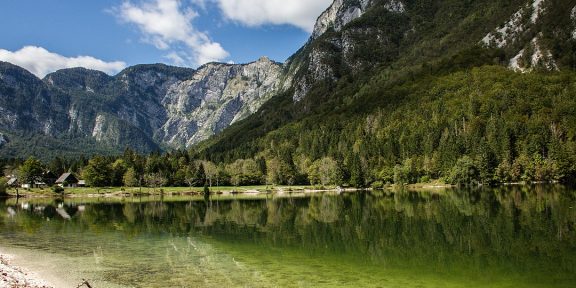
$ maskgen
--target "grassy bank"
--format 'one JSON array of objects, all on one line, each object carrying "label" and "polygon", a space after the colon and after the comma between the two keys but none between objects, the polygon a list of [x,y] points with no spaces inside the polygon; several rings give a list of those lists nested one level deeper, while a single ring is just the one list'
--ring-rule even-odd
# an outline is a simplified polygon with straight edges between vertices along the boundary
[{"label": "grassy bank", "polygon": [[[203,193],[204,187],[163,187],[159,188],[139,187],[77,187],[75,188],[64,188],[64,194],[54,193],[51,188],[39,188],[25,189],[19,188],[18,192],[20,196],[29,197],[50,197],[55,196],[76,197],[99,196],[120,196],[143,195],[199,195]],[[300,186],[264,185],[258,186],[217,186],[209,187],[211,194],[232,194],[237,193],[242,194],[249,193],[272,193],[295,192],[307,192],[318,191],[333,190],[337,187]],[[12,196],[16,196],[16,189],[12,188],[8,190],[8,194]]]},{"label": "grassy bank", "polygon": [[[147,196],[186,196],[203,195],[204,187],[159,187],[155,188],[145,187],[76,187],[72,188],[64,188],[64,193],[55,193],[52,188],[36,188],[28,189],[18,188],[18,194],[22,197],[32,198],[37,197],[120,197]],[[291,186],[283,185],[256,185],[252,186],[218,186],[208,187],[212,195],[245,194],[289,193],[300,193],[330,191],[341,190],[341,188],[334,186],[327,186],[295,185]],[[438,180],[434,180],[429,182],[423,183],[410,184],[401,186],[395,185],[385,185],[384,187],[370,190],[379,190],[392,191],[400,189],[416,190],[445,189],[453,186]],[[17,192],[15,188],[10,188],[7,192],[9,196],[15,197]],[[350,187],[343,189],[347,191],[354,191],[359,189]]]}]

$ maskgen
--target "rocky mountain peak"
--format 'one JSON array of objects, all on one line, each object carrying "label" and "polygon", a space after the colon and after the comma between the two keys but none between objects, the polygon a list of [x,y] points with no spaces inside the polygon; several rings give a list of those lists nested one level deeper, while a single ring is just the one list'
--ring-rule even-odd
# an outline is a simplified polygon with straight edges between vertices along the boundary
[{"label": "rocky mountain peak", "polygon": [[[360,17],[365,13],[367,9],[373,5],[373,2],[377,2],[377,0],[360,0],[356,1],[344,0],[335,0],[332,5],[319,16],[316,23],[312,34],[311,39],[315,39],[324,34],[327,30],[331,28],[338,32],[346,25],[352,21]],[[385,0],[384,7],[391,12],[396,12],[400,13],[405,11],[404,3],[399,0]]]},{"label": "rocky mountain peak", "polygon": [[[294,102],[301,102],[317,82],[336,82],[341,74],[350,72],[354,74],[372,67],[383,60],[392,56],[364,58],[366,46],[377,47],[382,50],[388,50],[392,53],[398,50],[389,48],[397,45],[398,39],[404,37],[409,28],[403,21],[389,25],[389,29],[381,29],[372,23],[356,25],[352,22],[368,13],[380,13],[378,17],[393,19],[403,19],[407,17],[405,3],[399,0],[335,0],[331,6],[321,14],[317,21],[313,32],[307,44],[286,64],[288,73],[283,84],[285,90],[292,87],[294,91],[292,98]],[[371,48],[371,53],[378,49]]]},{"label": "rocky mountain peak", "polygon": [[189,79],[176,84],[171,87],[162,101],[162,105],[168,110],[168,119],[154,137],[171,146],[189,146],[205,139],[253,113],[277,91],[282,68],[281,64],[271,61],[268,57],[263,57],[253,63],[235,65],[219,63],[211,63],[204,65]]},{"label": "rocky mountain peak", "polygon": [[274,62],[271,59],[266,56],[262,56],[255,62],[265,63]]},{"label": "rocky mountain peak", "polygon": [[30,85],[38,85],[41,81],[35,75],[24,69],[16,65],[6,62],[0,61],[0,83],[9,87],[14,87],[18,85],[26,85],[31,89]]},{"label": "rocky mountain peak", "polygon": [[43,81],[50,86],[65,89],[74,90],[76,91],[83,90],[87,92],[94,92],[100,89],[114,78],[103,72],[79,67],[75,68],[62,69],[49,74],[44,77]]}]

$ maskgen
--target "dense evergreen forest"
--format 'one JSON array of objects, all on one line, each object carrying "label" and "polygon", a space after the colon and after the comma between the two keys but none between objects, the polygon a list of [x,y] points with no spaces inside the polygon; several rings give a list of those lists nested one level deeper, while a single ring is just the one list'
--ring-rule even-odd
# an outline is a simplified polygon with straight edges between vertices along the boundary
[{"label": "dense evergreen forest", "polygon": [[260,137],[249,135],[229,138],[228,133],[242,133],[242,123],[225,132],[221,137],[238,140],[226,143],[226,147],[208,144],[189,150],[143,155],[127,149],[123,155],[82,157],[71,160],[56,158],[47,164],[29,158],[23,165],[21,160],[3,160],[2,165],[21,175],[26,173],[22,168],[34,164],[57,173],[71,171],[86,179],[90,186],[189,186],[216,185],[292,184],[334,185],[360,187],[381,187],[387,183],[406,184],[440,179],[453,184],[491,184],[526,181],[570,181],[576,179],[576,74],[572,72],[537,72],[525,74],[516,73],[503,67],[487,65],[439,75],[430,73],[391,85],[384,80],[367,83],[355,96],[367,103],[373,103],[371,110],[359,111],[348,105],[336,107],[341,113],[321,113],[295,121]]},{"label": "dense evergreen forest", "polygon": [[227,142],[225,147],[214,145],[204,150],[203,156],[217,162],[228,162],[238,158],[260,157],[285,164],[285,175],[304,176],[311,174],[304,169],[328,156],[341,168],[341,182],[356,186],[365,186],[374,183],[411,183],[441,178],[450,183],[489,183],[527,181],[566,181],[575,177],[576,167],[576,119],[575,76],[573,72],[519,74],[497,66],[482,66],[440,76],[429,74],[396,85],[374,82],[360,90],[355,96],[373,104],[374,110],[362,112],[348,107],[339,113],[319,114],[285,126],[264,136],[247,141],[241,137],[220,136],[229,139],[240,139],[239,143]]}]

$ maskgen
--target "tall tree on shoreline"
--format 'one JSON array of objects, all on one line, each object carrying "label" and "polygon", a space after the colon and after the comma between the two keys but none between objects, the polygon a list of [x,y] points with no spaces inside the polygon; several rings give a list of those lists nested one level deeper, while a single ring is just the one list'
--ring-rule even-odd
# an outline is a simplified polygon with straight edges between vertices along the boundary
[{"label": "tall tree on shoreline", "polygon": [[32,187],[36,181],[37,182],[41,181],[41,177],[44,172],[44,168],[42,163],[37,159],[33,157],[30,157],[20,166],[19,171],[19,178],[21,179],[21,183],[26,184],[30,184],[30,187]]}]

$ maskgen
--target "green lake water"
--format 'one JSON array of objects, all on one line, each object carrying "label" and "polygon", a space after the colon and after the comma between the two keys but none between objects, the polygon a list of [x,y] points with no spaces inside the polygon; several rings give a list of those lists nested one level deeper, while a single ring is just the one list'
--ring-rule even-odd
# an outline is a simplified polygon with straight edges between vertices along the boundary
[{"label": "green lake water", "polygon": [[39,270],[58,275],[64,283],[76,284],[86,277],[95,288],[108,287],[576,287],[576,191],[560,186],[514,186],[499,189],[336,193],[250,197],[159,199],[128,198],[122,201],[106,199],[26,200],[0,200],[0,252],[19,255]]}]

